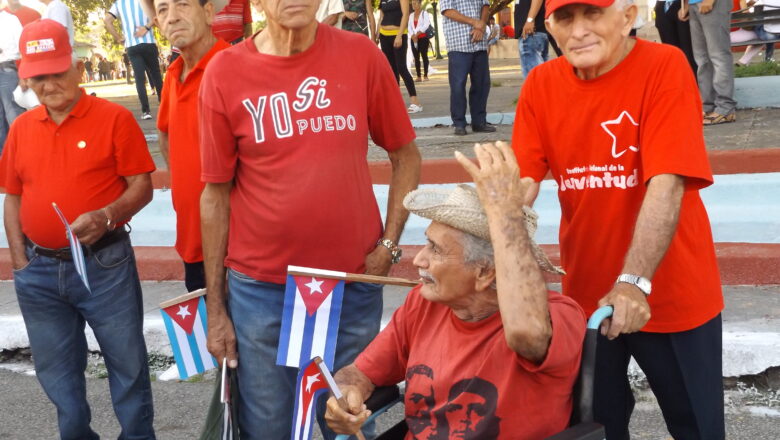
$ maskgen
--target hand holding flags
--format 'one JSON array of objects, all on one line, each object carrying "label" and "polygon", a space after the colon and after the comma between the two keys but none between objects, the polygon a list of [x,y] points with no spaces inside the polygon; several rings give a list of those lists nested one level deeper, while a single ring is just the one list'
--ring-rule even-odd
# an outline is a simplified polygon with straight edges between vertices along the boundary
[{"label": "hand holding flags", "polygon": [[75,269],[85,286],[87,291],[91,293],[91,289],[87,277],[85,260],[81,244],[73,233],[67,220],[64,215],[58,207],[53,201],[52,206],[65,227],[68,240],[70,246],[72,259],[74,263]]}]

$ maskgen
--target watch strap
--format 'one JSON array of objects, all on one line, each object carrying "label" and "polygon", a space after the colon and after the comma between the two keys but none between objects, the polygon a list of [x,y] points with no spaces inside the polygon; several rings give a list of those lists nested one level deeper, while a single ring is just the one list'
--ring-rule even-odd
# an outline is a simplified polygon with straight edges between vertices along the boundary
[{"label": "watch strap", "polygon": [[623,283],[630,284],[635,286],[646,295],[650,295],[652,285],[649,279],[638,275],[624,273],[618,276],[616,283]]}]

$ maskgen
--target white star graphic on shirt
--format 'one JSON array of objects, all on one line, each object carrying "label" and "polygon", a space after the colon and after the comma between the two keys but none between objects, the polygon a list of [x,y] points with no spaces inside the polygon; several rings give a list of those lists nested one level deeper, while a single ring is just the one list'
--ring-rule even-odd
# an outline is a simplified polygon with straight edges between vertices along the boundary
[{"label": "white star graphic on shirt", "polygon": [[314,294],[315,291],[319,293],[323,293],[321,286],[322,285],[324,281],[317,281],[316,279],[312,278],[311,282],[310,282],[304,285],[310,289],[310,294]]},{"label": "white star graphic on shirt", "polygon": [[606,126],[610,125],[614,125],[621,126],[624,116],[628,118],[628,120],[632,125],[637,126],[638,125],[627,111],[623,111],[616,119],[605,121],[600,124],[605,131],[613,140],[612,145],[612,156],[615,158],[619,158],[628,150],[635,152],[639,151],[638,147],[633,145],[629,145],[627,149],[622,149],[619,153],[617,150],[617,138],[615,134]]},{"label": "white star graphic on shirt", "polygon": [[309,393],[311,392],[311,388],[314,383],[319,382],[321,381],[319,377],[321,373],[317,373],[309,377],[308,375],[306,378],[306,392]]},{"label": "white star graphic on shirt", "polygon": [[190,316],[191,314],[188,309],[189,306],[179,306],[179,311],[175,314],[178,315],[183,319],[187,316]]}]

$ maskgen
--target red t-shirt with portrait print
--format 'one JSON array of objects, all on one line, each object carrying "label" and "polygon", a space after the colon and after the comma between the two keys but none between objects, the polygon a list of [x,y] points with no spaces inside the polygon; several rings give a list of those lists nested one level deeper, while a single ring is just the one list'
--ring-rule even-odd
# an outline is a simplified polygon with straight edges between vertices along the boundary
[{"label": "red t-shirt with portrait print", "polygon": [[376,46],[362,35],[319,25],[313,45],[303,52],[287,57],[260,54],[251,38],[216,54],[205,71],[200,92],[200,113],[202,180],[209,183],[235,182],[230,197],[229,241],[225,265],[260,281],[284,284],[288,264],[349,272],[363,273],[366,256],[376,245],[384,230],[374,194],[367,161],[368,137],[389,152],[413,142],[415,135],[396,81],[386,59]]},{"label": "red t-shirt with portrait print", "polygon": [[394,314],[390,322],[356,359],[355,366],[377,386],[387,386],[406,380],[405,402],[405,418],[410,430],[406,437],[434,440],[461,438],[532,440],[545,438],[564,429],[568,424],[572,406],[572,389],[578,374],[586,323],[583,311],[572,299],[555,292],[548,292],[548,303],[553,332],[546,358],[538,366],[516,354],[507,344],[500,312],[476,322],[461,321],[448,306],[423,299],[418,285],[408,295],[405,302]]},{"label": "red t-shirt with portrait print", "polygon": [[534,68],[523,86],[517,108],[512,143],[522,174],[541,181],[549,170],[557,184],[562,214],[559,234],[561,262],[567,273],[563,278],[563,294],[573,296],[589,315],[597,308],[597,302],[611,289],[623,266],[648,181],[658,174],[677,174],[685,177],[685,187],[677,228],[671,243],[653,278],[652,294],[648,297],[652,317],[642,330],[650,332],[678,332],[696,327],[715,317],[724,306],[710,224],[698,191],[714,182],[704,144],[701,119],[701,103],[695,79],[682,52],[674,47],[637,39],[632,51],[612,70],[592,80],[580,80],[564,56]]}]

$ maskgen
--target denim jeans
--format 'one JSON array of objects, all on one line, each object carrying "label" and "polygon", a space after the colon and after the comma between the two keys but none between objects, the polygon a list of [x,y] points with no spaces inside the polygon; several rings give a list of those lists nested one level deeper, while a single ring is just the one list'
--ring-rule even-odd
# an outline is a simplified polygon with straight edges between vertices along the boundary
[{"label": "denim jeans", "polygon": [[17,72],[14,68],[8,67],[0,67],[0,153],[2,152],[8,132],[12,123],[20,114],[24,112],[23,108],[16,104],[13,98],[13,92],[18,85],[19,80]]},{"label": "denim jeans", "polygon": [[524,78],[526,78],[532,69],[543,62],[547,61],[548,49],[548,41],[547,34],[543,32],[536,32],[524,38],[518,38],[521,64]]},{"label": "denim jeans", "polygon": [[[756,26],[754,30],[759,39],[764,40],[772,40],[780,37],[780,33],[773,33],[765,31],[764,25]],[[774,54],[774,47],[775,43],[767,43],[765,50],[765,60],[771,60]]]},{"label": "denim jeans", "polygon": [[[284,302],[284,285],[262,282],[229,268],[228,272],[229,310],[236,333],[239,358],[238,374],[239,394],[239,423],[242,440],[253,439],[273,440],[290,439],[294,394],[298,370],[294,368],[277,366],[276,361]],[[382,312],[382,285],[363,283],[352,283],[345,285],[334,366],[336,371],[352,362],[356,357],[378,333]],[[318,404],[318,421],[327,438],[335,438],[334,434],[325,427],[323,418],[325,397]]]},{"label": "denim jeans", "polygon": [[475,52],[449,52],[448,59],[450,94],[450,109],[454,127],[466,127],[466,121],[465,115],[467,103],[465,90],[467,78],[471,81],[468,100],[471,116],[472,127],[480,127],[486,125],[486,106],[490,89],[490,77],[487,52],[483,50]]},{"label": "denim jeans", "polygon": [[158,100],[160,99],[162,87],[162,78],[160,70],[157,45],[150,43],[142,43],[137,45],[127,48],[128,57],[132,65],[137,93],[142,109],[143,113],[150,112],[150,108],[146,88],[146,76],[148,71],[151,87],[157,92]]},{"label": "denim jeans", "polygon": [[73,262],[35,255],[28,247],[27,256],[31,262],[23,268],[14,272],[14,282],[18,300],[29,338],[37,377],[44,390],[57,409],[60,437],[64,440],[99,439],[98,435],[90,428],[91,414],[87,400],[84,373],[87,363],[87,343],[84,332],[85,322],[93,329],[107,367],[112,404],[121,428],[119,439],[155,439],[153,427],[153,406],[146,347],[143,335],[143,313],[141,289],[132,248],[129,239],[124,239],[86,257],[86,268],[92,292],[87,291],[75,270]]}]

